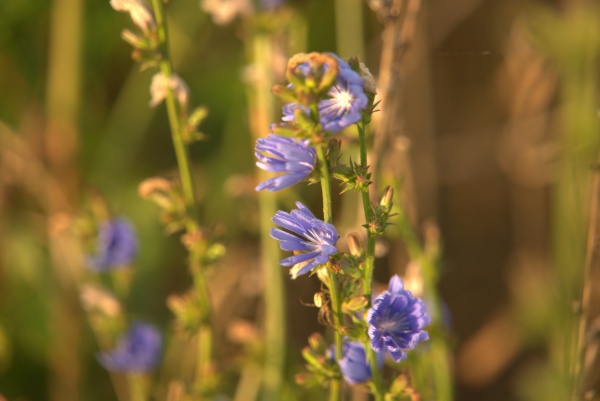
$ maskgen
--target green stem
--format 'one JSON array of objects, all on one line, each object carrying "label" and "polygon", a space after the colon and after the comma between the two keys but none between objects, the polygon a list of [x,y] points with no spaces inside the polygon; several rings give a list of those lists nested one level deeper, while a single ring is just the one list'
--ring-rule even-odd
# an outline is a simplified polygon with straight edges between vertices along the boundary
[{"label": "green stem", "polygon": [[[275,400],[280,398],[282,385],[286,351],[285,298],[285,291],[282,270],[277,268],[280,257],[279,244],[271,239],[270,232],[272,225],[271,219],[277,211],[277,199],[274,193],[267,191],[260,191],[258,195],[260,222],[261,250],[261,262],[264,279],[265,317],[265,350],[264,371],[262,375],[263,388],[262,399],[267,400]],[[248,57],[259,72],[258,77],[247,89],[249,118],[251,123],[251,129],[254,139],[264,137],[269,134],[269,125],[274,119],[275,102],[271,90],[274,83],[272,63],[274,51],[273,46],[273,33],[267,34],[253,32],[250,41],[245,42]],[[266,180],[270,176],[265,170],[257,169],[260,181]],[[243,374],[237,392],[246,385]],[[246,393],[245,398],[249,399]]]},{"label": "green stem", "polygon": [[144,375],[136,373],[128,373],[127,376],[127,381],[129,389],[130,397],[130,401],[146,401],[148,397],[147,390],[148,389],[146,377]]},{"label": "green stem", "polygon": [[[374,234],[367,228],[367,245],[365,257],[365,263],[363,279],[363,295],[368,301],[367,307],[371,305],[372,289],[372,280],[374,268],[375,240]],[[380,401],[384,400],[384,391],[382,387],[382,380],[378,365],[375,351],[370,347],[366,347],[369,363],[371,368],[375,400]],[[363,121],[357,124],[358,129],[360,152],[360,159],[361,167],[366,169],[368,165],[365,125]],[[372,219],[372,208],[368,190],[361,192],[365,221],[368,226]]]},{"label": "green stem", "polygon": [[[335,351],[335,356],[336,360],[340,360],[343,356],[343,339],[340,330],[342,324],[341,307],[337,278],[333,272],[329,272],[330,283],[329,288],[333,318],[333,323]],[[330,174],[327,160],[325,154],[325,145],[319,143],[316,147],[320,167],[321,179],[320,177],[322,192],[324,221],[329,224],[332,224]],[[341,382],[339,376],[332,379],[330,384],[329,401],[337,401],[341,399]]]},{"label": "green stem", "polygon": [[[167,87],[167,94],[165,100],[171,132],[172,139],[177,161],[186,213],[188,217],[186,225],[186,230],[189,234],[198,230],[197,223],[198,216],[189,150],[183,138],[180,106],[170,87]],[[194,286],[202,312],[203,322],[199,328],[197,337],[198,343],[198,352],[195,379],[195,387],[202,391],[204,380],[212,370],[212,359],[213,335],[210,323],[210,302],[200,256],[190,253],[189,258],[190,267],[194,277]],[[168,47],[168,32],[163,4],[161,0],[152,0],[157,29],[159,60],[159,68],[168,82],[173,74]]]},{"label": "green stem", "polygon": [[[194,218],[198,218],[196,208],[194,184],[192,173],[189,151],[183,139],[182,132],[182,126],[180,116],[180,107],[175,97],[171,88],[167,86],[167,95],[165,99],[173,143],[178,165],[183,195],[187,212]],[[152,0],[156,21],[160,55],[159,68],[167,81],[169,81],[173,74],[168,47],[168,32],[165,18],[164,17],[164,8],[161,0]]]}]

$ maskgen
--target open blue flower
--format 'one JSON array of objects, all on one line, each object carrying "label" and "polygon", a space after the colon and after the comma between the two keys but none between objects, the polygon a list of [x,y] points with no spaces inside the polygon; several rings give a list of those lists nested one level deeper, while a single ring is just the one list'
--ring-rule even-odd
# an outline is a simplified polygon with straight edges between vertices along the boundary
[{"label": "open blue flower", "polygon": [[[365,349],[361,342],[355,341],[343,343],[343,357],[338,362],[341,372],[345,380],[350,384],[359,384],[364,383],[370,380],[372,376],[371,369],[367,360]],[[381,367],[383,363],[383,359],[382,354],[377,353],[377,362],[379,367]]]},{"label": "open blue flower", "polygon": [[[359,74],[352,69],[347,62],[338,57],[337,55],[330,54],[337,58],[339,70],[336,81],[327,94],[327,98],[320,101],[318,106],[320,121],[324,130],[334,132],[338,132],[347,127],[359,121],[362,117],[362,112],[366,107],[368,103],[368,99],[364,92],[363,85],[363,81]],[[291,122],[295,120],[294,111],[297,108],[304,108],[296,103],[289,103],[284,106],[283,111],[283,121]]]},{"label": "open blue flower", "polygon": [[137,254],[138,248],[137,239],[132,226],[129,221],[121,218],[116,218],[104,222],[100,225],[96,242],[96,252],[88,257],[88,264],[91,269],[97,271],[105,271],[114,268],[124,267],[131,263]]},{"label": "open blue flower", "polygon": [[99,354],[98,357],[100,364],[108,370],[120,372],[146,372],[151,370],[156,366],[159,361],[162,347],[162,340],[159,331],[153,326],[149,324],[140,322],[136,322],[131,327],[119,340],[116,348],[110,352]]},{"label": "open blue flower", "polygon": [[280,241],[280,249],[287,251],[293,251],[294,255],[280,261],[281,266],[292,267],[290,273],[293,279],[307,273],[316,267],[327,263],[332,255],[337,252],[335,245],[339,236],[334,226],[318,219],[300,202],[296,202],[297,208],[288,213],[279,210],[273,218],[274,222],[289,232],[276,228],[271,229],[271,236]]},{"label": "open blue flower", "polygon": [[371,340],[371,348],[377,352],[383,352],[388,351],[395,362],[399,362],[405,359],[407,355],[405,351],[413,349],[419,341],[428,340],[428,333],[422,329],[430,323],[430,318],[426,311],[425,303],[421,299],[414,297],[410,291],[404,289],[402,280],[395,274],[389,281],[388,291],[385,291],[374,300],[371,308],[367,314],[367,321],[369,325],[368,334]]},{"label": "open blue flower", "polygon": [[313,170],[316,160],[316,152],[309,144],[309,140],[297,140],[290,138],[271,134],[266,138],[259,138],[256,143],[255,152],[255,156],[259,161],[255,164],[262,169],[268,171],[283,174],[265,181],[258,185],[255,190],[259,191],[265,189],[272,191],[277,191],[293,185],[306,178]]}]

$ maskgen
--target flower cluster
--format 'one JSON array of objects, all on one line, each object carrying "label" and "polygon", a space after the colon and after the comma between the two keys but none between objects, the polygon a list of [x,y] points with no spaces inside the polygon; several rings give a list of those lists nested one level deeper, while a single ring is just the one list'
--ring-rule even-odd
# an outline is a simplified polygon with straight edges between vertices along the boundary
[{"label": "flower cluster", "polygon": [[[375,298],[369,309],[374,255],[363,252],[358,235],[349,235],[350,256],[339,253],[335,245],[340,236],[331,222],[331,198],[328,190],[331,173],[346,187],[368,195],[371,176],[366,159],[364,132],[374,108],[375,85],[368,70],[355,59],[350,64],[333,54],[310,53],[293,56],[288,65],[286,76],[290,82],[287,86],[276,86],[273,91],[284,100],[282,124],[271,126],[272,135],[257,140],[255,150],[258,167],[278,175],[259,184],[255,190],[279,191],[308,178],[319,178],[322,185],[325,220],[319,220],[302,202],[296,202],[297,209],[276,212],[273,220],[280,228],[271,228],[271,236],[279,241],[280,249],[294,253],[278,262],[289,268],[292,279],[316,270],[325,287],[314,296],[314,305],[319,308],[321,320],[333,326],[335,345],[326,347],[323,340],[309,339],[310,346],[303,351],[309,373],[298,378],[301,383],[315,384],[342,377],[349,385],[369,383],[378,400],[384,395],[380,370],[385,356],[389,354],[396,363],[402,361],[418,342],[429,339],[424,329],[430,322],[424,302],[405,289],[399,276],[391,277],[388,290]],[[363,198],[368,241],[367,252],[373,252],[375,236],[384,232],[391,214],[393,190],[387,187],[378,206]],[[328,137],[355,123],[360,123],[361,161],[345,167],[338,163],[340,140],[332,139],[327,146]],[[395,389],[385,394],[393,398]],[[282,132],[292,137],[279,136]]]},{"label": "flower cluster", "polygon": [[161,336],[158,330],[153,326],[149,324],[141,322],[135,322],[130,328],[118,341],[117,347],[113,351],[99,354],[98,357],[100,364],[110,371],[127,372],[147,372],[153,369],[159,361],[161,352],[162,344]]},{"label": "flower cluster", "polygon": [[[321,100],[318,105],[319,117],[324,130],[332,132],[338,132],[347,127],[358,122],[362,116],[362,111],[367,107],[368,99],[364,92],[364,84],[360,75],[351,68],[349,64],[337,56],[333,55],[337,60],[339,69],[335,83],[329,90],[325,99]],[[298,108],[306,108],[296,103],[287,103],[283,109],[283,121],[292,122],[296,120],[295,110]],[[305,68],[299,68],[303,71],[307,71],[306,65]]]}]

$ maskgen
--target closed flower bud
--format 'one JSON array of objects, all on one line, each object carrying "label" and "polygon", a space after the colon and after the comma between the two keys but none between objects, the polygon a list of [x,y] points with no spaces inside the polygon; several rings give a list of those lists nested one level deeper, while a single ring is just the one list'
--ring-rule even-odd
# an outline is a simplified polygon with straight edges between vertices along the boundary
[{"label": "closed flower bud", "polygon": [[359,236],[357,232],[352,232],[348,234],[347,239],[348,247],[351,255],[355,257],[359,257],[362,255],[363,249],[361,241]]},{"label": "closed flower bud", "polygon": [[329,273],[327,268],[326,267],[322,267],[318,269],[317,270],[317,277],[318,277],[320,281],[327,285],[331,284],[330,283],[329,278]]},{"label": "closed flower bud", "polygon": [[145,32],[148,32],[155,27],[154,17],[150,8],[143,0],[111,0],[110,4],[116,11],[127,12],[129,13],[135,25],[136,25]]},{"label": "closed flower bud", "polygon": [[327,347],[325,340],[323,337],[320,333],[314,333],[309,336],[308,341],[309,345],[311,349],[316,351],[323,352]]},{"label": "closed flower bud", "polygon": [[86,284],[82,286],[80,293],[80,300],[86,312],[98,312],[109,317],[117,317],[121,312],[121,307],[119,302],[115,297],[115,296],[107,292],[96,286]]},{"label": "closed flower bud", "polygon": [[385,211],[389,213],[393,205],[393,194],[394,192],[392,187],[388,185],[384,190],[383,194],[380,200],[380,205]]},{"label": "closed flower bud", "polygon": [[150,89],[151,97],[150,106],[154,107],[161,103],[168,95],[169,88],[179,103],[181,107],[186,108],[189,100],[189,89],[187,85],[178,75],[174,74],[168,79],[161,71],[153,76]]},{"label": "closed flower bud", "polygon": [[137,49],[144,49],[148,47],[148,42],[141,36],[127,29],[124,29],[121,34],[121,38],[132,46]]},{"label": "closed flower bud", "polygon": [[363,88],[366,93],[372,95],[373,97],[377,94],[375,82],[373,76],[369,70],[364,63],[359,63],[359,72],[361,77],[363,81]]}]

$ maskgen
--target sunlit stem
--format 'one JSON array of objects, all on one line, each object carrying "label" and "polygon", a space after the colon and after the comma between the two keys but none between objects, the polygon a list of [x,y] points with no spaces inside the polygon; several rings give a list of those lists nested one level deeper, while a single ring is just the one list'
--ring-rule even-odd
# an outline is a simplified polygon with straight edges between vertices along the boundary
[{"label": "sunlit stem", "polygon": [[[371,303],[372,293],[372,282],[374,267],[375,241],[375,236],[368,227],[373,217],[373,213],[368,190],[361,192],[365,220],[367,227],[367,242],[363,280],[363,295],[367,300],[369,307]],[[366,347],[368,360],[370,365],[374,387],[374,395],[376,401],[382,401],[384,396],[384,392],[382,388],[382,382],[375,351],[370,347]],[[368,165],[367,154],[367,145],[366,140],[365,123],[361,121],[357,126],[358,130],[360,151],[360,159],[361,167],[366,169]]]},{"label": "sunlit stem", "polygon": [[146,401],[148,398],[148,385],[147,378],[143,374],[135,373],[127,373],[127,382],[129,389],[130,401]]},{"label": "sunlit stem", "polygon": [[[329,289],[333,319],[334,331],[335,359],[340,360],[343,356],[343,339],[340,330],[342,322],[341,311],[341,307],[338,284],[335,273],[329,271]],[[325,149],[323,143],[316,146],[320,169],[320,179],[322,191],[324,221],[329,224],[332,224],[331,193],[329,165],[325,153]],[[340,378],[333,378],[330,384],[329,401],[336,401],[341,399],[341,383]]]},{"label": "sunlit stem", "polygon": [[[167,95],[165,99],[173,143],[178,165],[184,202],[188,216],[186,227],[188,233],[198,230],[197,221],[198,217],[189,150],[183,138],[183,125],[180,117],[181,113],[180,106],[175,97],[171,88],[167,85]],[[201,263],[201,255],[194,255],[190,254],[189,261],[191,269],[194,275],[194,285],[204,320],[197,333],[198,347],[198,352],[195,379],[195,387],[202,389],[204,380],[212,369],[212,330],[210,324],[210,301],[207,290],[203,267]],[[168,33],[163,4],[160,0],[152,0],[156,23],[159,48],[159,68],[168,83],[173,74],[168,48]]]},{"label": "sunlit stem", "polygon": [[[193,218],[197,218],[194,186],[189,151],[183,139],[182,132],[182,125],[180,117],[180,107],[176,99],[170,86],[167,86],[167,95],[165,100],[169,121],[173,144],[176,155],[185,205],[188,212]],[[163,5],[160,0],[153,0],[153,6],[157,27],[157,34],[159,42],[159,49],[160,55],[159,68],[168,83],[173,74],[168,45],[168,33]]]},{"label": "sunlit stem", "polygon": [[[270,231],[273,225],[271,220],[277,210],[277,203],[276,194],[269,191],[262,191],[257,194],[260,215],[261,261],[265,288],[264,292],[265,322],[265,347],[264,370],[256,372],[249,368],[244,370],[249,375],[242,375],[237,392],[241,398],[243,386],[252,386],[252,381],[247,377],[253,377],[254,381],[262,379],[263,387],[262,392],[264,400],[275,400],[279,398],[282,389],[286,346],[285,334],[286,330],[285,305],[285,291],[282,270],[278,268],[280,253],[278,243],[271,238]],[[274,83],[272,61],[276,55],[273,46],[273,34],[254,32],[246,43],[248,56],[258,73],[256,78],[247,86],[248,98],[248,107],[251,129],[254,139],[265,137],[269,132],[269,124],[273,122],[275,118],[274,114],[275,104],[271,89]],[[266,171],[257,168],[260,181],[266,180],[269,176]],[[250,400],[249,396],[252,392],[244,391],[244,400]]]}]

